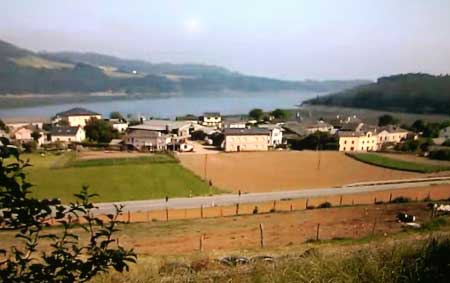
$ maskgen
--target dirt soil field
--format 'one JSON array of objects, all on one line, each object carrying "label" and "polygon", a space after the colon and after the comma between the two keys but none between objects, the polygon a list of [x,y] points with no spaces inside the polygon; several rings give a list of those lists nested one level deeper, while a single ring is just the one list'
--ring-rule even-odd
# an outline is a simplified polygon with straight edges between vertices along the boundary
[{"label": "dirt soil field", "polygon": [[423,164],[439,165],[444,166],[450,166],[450,161],[446,161],[434,160],[424,157],[418,156],[414,154],[405,154],[385,153],[379,153],[379,155],[388,157],[394,159],[405,161],[406,161]]},{"label": "dirt soil field", "polygon": [[428,176],[423,174],[386,169],[362,163],[348,157],[343,152],[325,151],[318,153],[314,151],[281,151],[277,152],[225,153],[205,156],[201,155],[179,155],[181,164],[203,178],[211,180],[214,185],[222,189],[233,191],[252,192],[277,191],[299,189],[333,187],[359,182],[389,180],[422,177]]},{"label": "dirt soil field", "polygon": [[387,235],[401,231],[403,226],[395,220],[397,212],[403,211],[416,216],[419,223],[430,219],[430,210],[426,207],[426,203],[375,205],[297,211],[286,213],[277,213],[215,218],[132,224],[122,228],[121,237],[121,244],[134,247],[140,255],[175,255],[192,253],[199,250],[200,236],[204,235],[203,247],[205,252],[217,253],[238,250],[242,251],[259,249],[260,241],[260,234],[259,225],[264,224],[265,249],[281,249],[304,244],[308,240],[317,238],[317,225],[320,224],[319,231],[319,239],[326,240],[345,238],[359,238],[372,235],[372,231],[378,235]]}]

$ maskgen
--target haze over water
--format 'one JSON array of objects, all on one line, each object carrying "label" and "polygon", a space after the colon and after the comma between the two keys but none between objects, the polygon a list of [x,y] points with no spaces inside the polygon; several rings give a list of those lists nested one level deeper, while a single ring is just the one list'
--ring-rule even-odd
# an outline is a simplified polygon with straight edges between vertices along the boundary
[{"label": "haze over water", "polygon": [[6,118],[19,117],[50,117],[59,112],[75,107],[83,107],[100,113],[106,116],[113,111],[118,111],[124,114],[136,114],[155,117],[166,118],[174,118],[177,116],[189,114],[199,115],[205,112],[219,112],[223,114],[246,114],[250,110],[254,108],[260,108],[264,110],[272,110],[276,108],[294,108],[304,100],[314,97],[319,93],[316,92],[267,92],[245,93],[222,92],[218,93],[190,95],[163,97],[160,96],[137,100],[118,100],[98,102],[86,102],[30,107],[10,109],[0,109],[0,117]]}]

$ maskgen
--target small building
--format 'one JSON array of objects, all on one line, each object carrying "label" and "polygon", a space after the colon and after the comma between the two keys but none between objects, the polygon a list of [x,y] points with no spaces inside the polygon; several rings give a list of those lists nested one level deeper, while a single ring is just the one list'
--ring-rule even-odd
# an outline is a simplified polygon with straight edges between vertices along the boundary
[{"label": "small building", "polygon": [[102,118],[101,114],[88,110],[84,108],[80,108],[76,107],[78,108],[73,108],[63,112],[57,113],[54,119],[53,118],[53,123],[55,124],[62,120],[66,121],[70,127],[75,127],[79,126],[84,128],[86,124],[86,122],[93,118],[96,119],[100,119]]},{"label": "small building", "polygon": [[243,129],[247,127],[247,121],[243,120],[239,117],[226,117],[222,122],[222,126],[224,129],[228,128],[232,128]]},{"label": "small building", "polygon": [[449,125],[448,127],[441,129],[439,133],[439,138],[450,139],[450,126]]},{"label": "small building", "polygon": [[283,131],[284,131],[282,127],[278,125],[274,124],[261,124],[260,123],[259,128],[268,129],[270,132],[270,134],[268,142],[269,147],[275,148],[278,146],[283,144]]},{"label": "small building", "polygon": [[333,126],[327,123],[322,121],[317,121],[319,122],[310,122],[300,123],[303,127],[306,133],[308,134],[312,134],[318,132],[330,132],[333,130]]},{"label": "small building", "polygon": [[167,149],[167,146],[171,141],[170,137],[158,131],[147,130],[139,129],[134,129],[130,128],[124,138],[124,142],[129,148],[134,149],[140,151],[163,151]]},{"label": "small building", "polygon": [[190,129],[193,128],[193,124],[191,122],[187,121],[160,120],[145,120],[142,124],[129,127],[129,129],[134,130],[141,130],[159,132],[165,135],[174,135],[179,138],[188,138],[190,135]]},{"label": "small building", "polygon": [[52,128],[50,132],[51,142],[63,142],[65,143],[80,142],[84,141],[86,139],[86,135],[84,129],[80,126],[75,126],[73,127],[56,127]]},{"label": "small building", "polygon": [[362,151],[374,151],[378,150],[377,135],[370,131],[364,132],[366,131],[338,131],[339,141],[339,151],[349,152]]},{"label": "small building", "polygon": [[106,119],[104,120],[108,122],[112,125],[113,129],[117,130],[120,133],[125,133],[128,128],[128,122],[124,119]]},{"label": "small building", "polygon": [[378,129],[378,135],[377,133],[378,143],[381,145],[385,143],[392,143],[396,144],[399,143],[408,138],[408,131],[403,129],[399,127],[390,125],[391,126],[382,127]]},{"label": "small building", "polygon": [[221,128],[222,126],[222,117],[220,113],[218,112],[207,112],[200,116],[199,119],[199,124],[203,125],[204,126]]},{"label": "small building", "polygon": [[267,151],[269,146],[270,130],[261,128],[252,128],[248,129],[224,129],[224,136],[225,137],[224,144],[224,148],[226,152],[254,151]]},{"label": "small building", "polygon": [[49,122],[48,121],[48,120],[44,118],[34,117],[30,117],[26,118],[9,118],[3,119],[3,121],[9,129],[10,131],[14,131],[20,128],[25,127],[32,127],[38,129],[42,129],[44,124]]}]

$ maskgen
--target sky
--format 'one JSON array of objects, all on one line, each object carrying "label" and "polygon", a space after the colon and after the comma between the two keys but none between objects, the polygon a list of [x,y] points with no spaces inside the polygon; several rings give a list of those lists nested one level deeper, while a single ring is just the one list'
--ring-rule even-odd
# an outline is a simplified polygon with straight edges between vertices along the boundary
[{"label": "sky", "polygon": [[348,79],[357,78],[374,79],[381,76],[407,72],[450,73],[450,0],[231,0],[35,0],[3,1],[0,5],[0,38],[24,48],[39,51],[71,51],[94,52],[135,59],[143,59],[151,62],[196,63],[219,65],[241,73],[293,80],[312,79]]}]

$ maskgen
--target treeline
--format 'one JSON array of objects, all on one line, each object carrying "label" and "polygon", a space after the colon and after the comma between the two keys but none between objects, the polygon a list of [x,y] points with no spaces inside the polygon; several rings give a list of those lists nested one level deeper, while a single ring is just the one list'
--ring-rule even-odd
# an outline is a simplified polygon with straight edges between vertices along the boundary
[{"label": "treeline", "polygon": [[306,101],[305,104],[320,105],[328,105],[350,107],[410,112],[417,113],[435,113],[450,114],[450,75],[445,75],[435,76],[427,74],[417,73],[419,74],[403,74],[380,78],[374,83],[358,87],[335,94],[319,97]]}]

